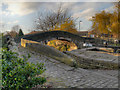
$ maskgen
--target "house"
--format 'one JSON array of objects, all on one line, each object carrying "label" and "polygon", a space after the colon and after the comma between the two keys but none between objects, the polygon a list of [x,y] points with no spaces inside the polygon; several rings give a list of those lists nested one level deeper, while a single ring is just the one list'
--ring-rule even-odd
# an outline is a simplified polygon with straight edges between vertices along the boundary
[{"label": "house", "polygon": [[88,31],[78,31],[77,35],[84,37],[88,37]]}]

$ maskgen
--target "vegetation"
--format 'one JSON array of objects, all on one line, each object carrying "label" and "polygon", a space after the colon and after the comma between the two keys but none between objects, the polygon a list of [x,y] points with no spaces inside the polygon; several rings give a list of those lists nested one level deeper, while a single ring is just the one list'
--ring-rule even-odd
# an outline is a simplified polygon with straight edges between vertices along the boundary
[{"label": "vegetation", "polygon": [[53,31],[59,30],[66,31],[72,33],[77,33],[77,31],[75,27],[74,21],[72,20],[65,19],[67,20],[63,23],[61,24],[56,24],[54,28],[55,29],[50,29],[50,31],[54,30]]},{"label": "vegetation", "polygon": [[17,89],[17,90],[22,89],[20,90],[24,89],[28,88],[28,89],[36,86],[37,85],[43,84],[46,80],[44,77],[38,77],[38,75],[42,74],[45,70],[44,65],[43,63],[39,63],[35,64],[27,62],[27,61],[30,56],[29,54],[27,57],[23,56],[23,58],[19,58],[17,53],[16,52],[8,51],[5,49],[3,49],[2,52],[2,59],[0,61],[2,61],[2,88],[5,89],[12,89],[10,90]]},{"label": "vegetation", "polygon": [[104,11],[101,12],[96,14],[92,19],[93,25],[92,24],[92,29],[94,33],[95,34],[99,36],[97,37],[100,37],[102,33],[106,34],[110,33],[110,31],[108,27],[110,23],[109,21],[110,21],[111,14]]},{"label": "vegetation", "polygon": [[22,29],[20,29],[18,35],[19,36],[23,36],[24,35]]},{"label": "vegetation", "polygon": [[1,39],[0,43],[1,41],[1,46],[0,47],[8,48],[7,47],[7,36],[2,33],[0,33],[0,41]]},{"label": "vegetation", "polygon": [[64,41],[60,40],[52,40],[48,42],[47,45],[48,45],[57,49],[58,49],[58,50],[63,52],[64,51],[70,51],[78,48],[77,47],[73,42]]},{"label": "vegetation", "polygon": [[24,35],[22,29],[21,30],[19,25],[16,25],[12,27],[11,31],[6,31],[6,34],[4,35],[8,35],[12,37],[13,38],[19,37]]},{"label": "vegetation", "polygon": [[95,16],[93,16],[91,22],[92,20],[93,25],[92,23],[92,29],[91,33],[99,37],[103,36],[101,35],[104,34],[108,34],[108,36],[109,38],[111,34],[112,36],[113,34],[114,38],[120,39],[118,36],[119,36],[120,32],[119,28],[120,24],[119,20],[120,16],[119,17],[120,12],[119,7],[120,9],[120,3],[116,3],[118,4],[115,4],[115,8],[116,8],[113,13],[103,11],[99,13],[95,14]]},{"label": "vegetation", "polygon": [[49,31],[56,30],[62,30],[70,32],[77,32],[76,28],[75,27],[75,20],[71,17],[69,9],[64,9],[66,8],[62,9],[61,5],[56,12],[51,12],[51,11],[47,14],[45,15],[41,13],[38,18],[35,22],[37,22],[35,24],[37,29],[39,29],[44,31],[48,31],[51,30]]},{"label": "vegetation", "polygon": [[15,38],[17,35],[18,37],[18,35],[17,31],[13,30],[9,31],[6,31],[6,34],[4,35],[8,35],[12,37],[13,38]]}]

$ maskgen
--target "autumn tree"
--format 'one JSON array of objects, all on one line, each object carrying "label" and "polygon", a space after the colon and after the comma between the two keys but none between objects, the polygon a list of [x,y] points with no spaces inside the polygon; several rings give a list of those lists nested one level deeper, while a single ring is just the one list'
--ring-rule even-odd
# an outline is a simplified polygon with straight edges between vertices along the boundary
[{"label": "autumn tree", "polygon": [[[75,26],[75,24],[73,18],[71,17],[70,10],[68,9],[62,9],[61,5],[56,12],[50,11],[49,13],[45,14],[45,15],[41,13],[38,18],[35,22],[37,23],[35,25],[37,30],[38,29],[45,31],[49,31],[50,30],[51,31],[55,29],[57,29],[61,30],[69,28],[68,30],[67,31],[69,30],[70,31],[71,33],[72,29],[74,33],[74,31],[75,27],[74,30],[72,27],[71,31],[70,30],[71,27]],[[65,24],[66,25],[68,25],[64,28],[63,28]],[[56,28],[59,27],[60,26],[60,28]],[[76,33],[76,30],[75,31]]]},{"label": "autumn tree", "polygon": [[97,34],[100,38],[100,35],[104,33],[105,34],[109,34],[110,33],[109,24],[110,26],[110,21],[111,13],[110,13],[103,11],[101,12],[94,15],[96,16],[93,16],[92,20],[91,20],[93,24],[92,25],[92,30],[96,31],[95,34]]},{"label": "autumn tree", "polygon": [[112,14],[112,15],[110,19],[110,27],[111,31],[115,38],[120,39],[120,35],[119,37],[120,33],[120,2],[116,3],[115,4],[115,10]]},{"label": "autumn tree", "polygon": [[72,33],[77,33],[77,31],[75,27],[75,24],[73,20],[66,19],[66,21],[61,24],[56,24],[54,28],[55,29],[50,29],[51,32],[53,30],[54,31],[58,30],[65,31]]},{"label": "autumn tree", "polygon": [[116,3],[115,4],[115,9],[113,13],[103,11],[99,13],[95,14],[95,17],[94,15],[92,19],[91,22],[92,20],[92,25],[91,32],[94,33],[94,34],[99,36],[100,38],[101,34],[106,34],[110,35],[110,34],[114,36],[115,38],[119,38],[120,40],[119,34],[120,36],[120,2]]}]

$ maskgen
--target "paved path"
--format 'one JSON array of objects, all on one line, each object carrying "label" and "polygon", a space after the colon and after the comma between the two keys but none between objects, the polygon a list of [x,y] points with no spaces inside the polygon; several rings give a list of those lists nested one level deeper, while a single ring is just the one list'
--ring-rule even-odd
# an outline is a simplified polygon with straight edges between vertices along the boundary
[{"label": "paved path", "polygon": [[115,54],[114,52],[114,54],[106,52],[100,51],[91,51],[88,49],[94,49],[95,48],[100,49],[97,47],[93,47],[91,48],[87,49],[89,48],[85,49],[87,48],[75,50],[68,52],[73,54],[74,54],[74,55],[83,57],[93,59],[95,60],[109,62],[114,63],[118,63],[118,54]]},{"label": "paved path", "polygon": [[42,62],[45,63],[46,70],[45,73],[42,74],[48,78],[49,85],[50,84],[55,88],[64,88],[68,87],[83,88],[118,88],[118,80],[117,75],[118,77],[118,71],[112,70],[89,70],[80,68],[76,68],[76,69],[73,67],[71,67],[53,59],[49,58],[34,52],[35,51],[30,51],[26,49],[24,49],[20,47],[19,50],[20,54],[23,54],[24,55],[28,53],[28,51],[31,55],[31,59],[30,57],[29,62],[34,62],[35,64],[38,60],[38,62]]}]

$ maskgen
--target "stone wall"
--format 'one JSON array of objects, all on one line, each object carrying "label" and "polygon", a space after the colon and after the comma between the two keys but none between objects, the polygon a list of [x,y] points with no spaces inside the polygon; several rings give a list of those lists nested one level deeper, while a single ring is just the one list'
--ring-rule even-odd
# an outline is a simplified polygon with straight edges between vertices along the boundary
[{"label": "stone wall", "polygon": [[67,55],[52,47],[45,45],[38,43],[40,44],[36,43],[28,43],[26,46],[27,48],[31,50],[44,55],[52,58],[64,63],[71,66],[75,66],[75,64],[76,64],[74,59],[73,59]]},{"label": "stone wall", "polygon": [[27,48],[36,52],[47,56],[53,58],[66,64],[71,66],[75,66],[75,60],[65,54],[54,48],[47,45],[42,44],[38,42],[24,39],[21,39],[21,46],[23,47],[27,47]]},{"label": "stone wall", "polygon": [[26,47],[26,44],[29,43],[40,43],[35,41],[34,41],[21,38],[21,45],[22,47]]},{"label": "stone wall", "polygon": [[68,51],[64,52],[68,55],[69,55],[75,59],[78,67],[84,68],[87,69],[118,69],[118,63],[110,62],[111,61],[106,61],[94,59],[87,57],[81,56],[83,55],[78,55],[74,53]]}]

